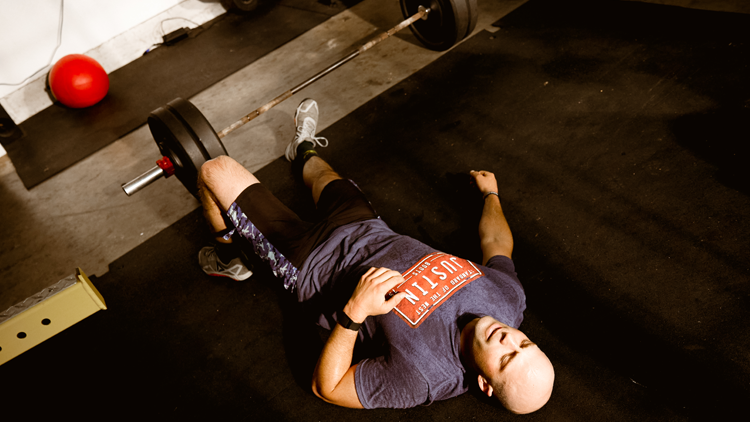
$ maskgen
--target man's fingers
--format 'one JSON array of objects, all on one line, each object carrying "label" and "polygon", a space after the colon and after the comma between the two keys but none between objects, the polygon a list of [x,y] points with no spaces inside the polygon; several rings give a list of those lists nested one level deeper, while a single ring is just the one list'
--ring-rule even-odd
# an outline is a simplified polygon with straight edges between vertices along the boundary
[{"label": "man's fingers", "polygon": [[364,277],[369,279],[374,283],[379,284],[388,281],[392,277],[396,276],[396,275],[400,276],[400,273],[390,269],[386,268],[375,268],[374,271],[366,273]]},{"label": "man's fingers", "polygon": [[396,294],[389,300],[386,293],[391,290],[396,286],[403,283],[404,279],[399,272],[385,268],[380,268],[370,267],[361,278],[359,283],[351,297],[348,305],[353,309],[358,310],[357,314],[366,317],[372,315],[378,315],[391,311],[401,300],[406,294]]},{"label": "man's fingers", "polygon": [[384,287],[385,287],[389,290],[393,289],[394,288],[404,282],[404,280],[403,276],[399,273],[394,271],[394,274],[390,274],[390,278],[384,281]]},{"label": "man's fingers", "polygon": [[387,273],[392,270],[382,267],[380,268],[376,268],[371,275],[371,278],[376,279],[381,282],[385,279],[380,279],[384,276],[383,275]]},{"label": "man's fingers", "polygon": [[362,278],[366,278],[370,276],[377,271],[382,269],[383,268],[371,267],[370,267],[362,277]]},{"label": "man's fingers", "polygon": [[492,173],[487,171],[481,170],[483,171],[478,171],[472,170],[471,169],[470,174],[476,178],[476,177],[483,176],[490,176],[494,174]]},{"label": "man's fingers", "polygon": [[407,296],[405,292],[399,292],[386,300],[383,304],[381,309],[381,313],[383,314],[391,311]]},{"label": "man's fingers", "polygon": [[408,295],[404,292],[399,292],[387,299],[387,303],[393,305],[393,307],[397,306],[400,302],[403,299]]},{"label": "man's fingers", "polygon": [[398,272],[393,270],[389,270],[383,273],[373,280],[374,284],[379,284],[379,289],[387,291],[389,291],[393,289],[397,286],[404,282],[403,276]]}]

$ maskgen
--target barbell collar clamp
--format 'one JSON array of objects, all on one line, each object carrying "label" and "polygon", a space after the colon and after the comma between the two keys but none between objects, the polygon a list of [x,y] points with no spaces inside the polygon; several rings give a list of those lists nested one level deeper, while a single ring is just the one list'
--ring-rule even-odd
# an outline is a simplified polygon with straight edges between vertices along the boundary
[{"label": "barbell collar clamp", "polygon": [[423,13],[422,17],[420,18],[423,20],[427,20],[428,18],[428,16],[431,10],[430,8],[426,8],[423,6],[421,4],[418,8],[418,12]]},{"label": "barbell collar clamp", "polygon": [[175,170],[174,166],[169,157],[165,156],[163,156],[161,160],[157,160],[156,165],[162,169],[166,178],[170,177],[170,176],[174,175],[175,171]]}]

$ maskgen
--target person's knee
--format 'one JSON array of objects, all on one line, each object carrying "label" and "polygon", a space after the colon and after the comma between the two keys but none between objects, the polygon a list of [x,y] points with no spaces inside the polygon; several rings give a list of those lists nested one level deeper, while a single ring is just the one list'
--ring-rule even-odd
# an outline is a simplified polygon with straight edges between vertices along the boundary
[{"label": "person's knee", "polygon": [[237,197],[245,189],[252,184],[259,183],[256,177],[235,160],[227,156],[220,156],[206,162],[200,167],[198,182],[199,189],[206,189],[210,191],[215,199],[226,209]]},{"label": "person's knee", "polygon": [[241,166],[235,160],[227,156],[220,156],[205,162],[200,168],[199,173],[199,182],[210,188],[213,186],[221,184],[227,179],[231,177],[231,173],[236,171],[232,169],[236,166]]}]

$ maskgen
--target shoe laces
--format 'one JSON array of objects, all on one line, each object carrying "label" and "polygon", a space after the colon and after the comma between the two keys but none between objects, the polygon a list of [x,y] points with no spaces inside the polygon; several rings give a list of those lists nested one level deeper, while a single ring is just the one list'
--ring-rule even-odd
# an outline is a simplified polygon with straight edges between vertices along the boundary
[{"label": "shoe laces", "polygon": [[[321,147],[328,147],[328,140],[324,137],[316,137],[312,135],[315,133],[316,127],[316,123],[313,119],[308,117],[303,120],[302,125],[297,125],[296,136],[297,139],[311,139],[313,143],[317,143]],[[325,143],[321,142],[324,141]]]}]

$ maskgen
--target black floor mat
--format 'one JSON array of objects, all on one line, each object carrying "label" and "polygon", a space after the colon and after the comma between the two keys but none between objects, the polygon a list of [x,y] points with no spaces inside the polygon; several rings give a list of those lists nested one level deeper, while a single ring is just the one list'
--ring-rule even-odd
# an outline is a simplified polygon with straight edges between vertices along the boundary
[{"label": "black floor mat", "polygon": [[[467,170],[488,169],[497,174],[505,211],[515,238],[514,261],[529,298],[522,329],[549,355],[556,367],[556,388],[548,405],[527,420],[691,420],[737,418],[750,394],[749,334],[750,258],[747,253],[749,201],[746,180],[738,180],[740,141],[748,139],[750,85],[747,80],[750,17],[628,2],[566,2],[533,0],[500,21],[498,33],[483,32],[322,132],[332,144],[320,154],[344,175],[357,181],[389,226],[445,251],[478,260],[476,226],[481,200],[467,183]],[[20,406],[42,400],[59,414],[75,409],[83,394],[87,408],[98,412],[291,420],[509,420],[518,418],[473,393],[413,410],[352,411],[325,404],[310,393],[310,374],[322,344],[322,333],[307,322],[266,270],[244,283],[202,276],[195,258],[206,237],[199,209],[111,265],[109,273],[95,281],[110,307],[1,367],[3,398]],[[279,158],[256,175],[296,211],[310,210],[311,201],[291,176],[287,162]]]},{"label": "black floor mat", "polygon": [[243,15],[228,13],[218,17],[191,32],[190,37],[172,46],[160,47],[110,74],[110,86],[108,94],[99,104],[83,109],[70,109],[57,102],[18,125],[23,133],[22,137],[0,137],[2,143],[26,188],[30,189],[144,124],[149,113],[155,109],[178,97],[189,98],[328,19],[328,18],[360,0],[336,2],[309,0],[269,0],[264,2],[251,14]]}]

